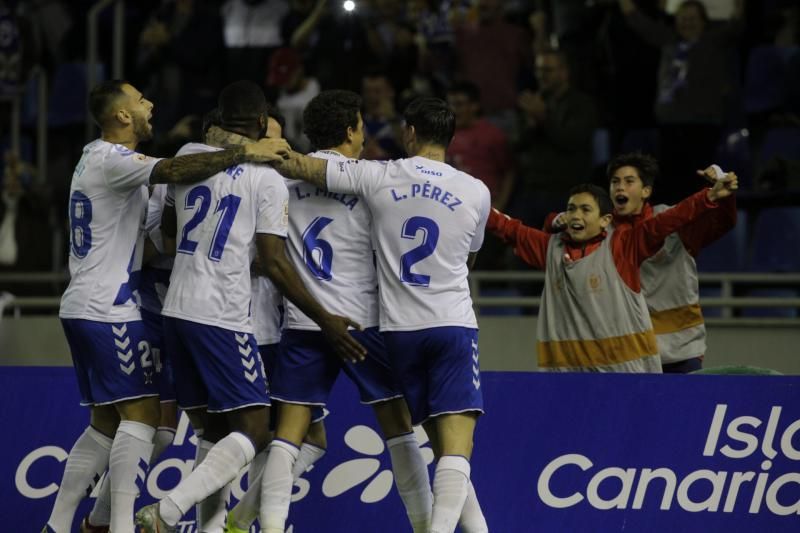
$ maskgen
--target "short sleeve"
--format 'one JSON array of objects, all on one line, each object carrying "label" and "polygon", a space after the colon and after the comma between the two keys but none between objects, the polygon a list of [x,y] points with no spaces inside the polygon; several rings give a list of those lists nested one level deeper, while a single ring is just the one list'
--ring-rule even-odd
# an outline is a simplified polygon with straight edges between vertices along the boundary
[{"label": "short sleeve", "polygon": [[147,156],[129,149],[121,145],[113,144],[103,160],[103,171],[105,179],[109,187],[116,192],[125,193],[141,186],[149,184],[149,179],[154,167],[161,159]]},{"label": "short sleeve", "polygon": [[283,179],[274,171],[268,169],[268,175],[262,174],[256,177],[257,203],[256,233],[271,234],[286,237],[288,232],[288,213],[289,197],[288,190]]},{"label": "short sleeve", "polygon": [[478,186],[477,188],[479,192],[478,213],[479,217],[475,235],[472,240],[470,247],[470,252],[477,252],[481,247],[484,239],[485,229],[491,207],[491,197],[488,189],[483,183],[476,180]]},{"label": "short sleeve", "polygon": [[369,196],[371,192],[375,190],[379,181],[386,171],[386,163],[351,159],[345,160],[329,160],[327,165],[326,178],[328,191],[353,194],[360,196]]}]

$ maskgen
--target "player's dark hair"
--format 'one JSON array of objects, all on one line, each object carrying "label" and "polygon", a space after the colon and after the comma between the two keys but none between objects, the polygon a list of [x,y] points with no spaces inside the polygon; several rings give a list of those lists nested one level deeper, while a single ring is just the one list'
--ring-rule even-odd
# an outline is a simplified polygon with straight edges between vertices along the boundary
[{"label": "player's dark hair", "polygon": [[94,87],[90,92],[88,99],[88,107],[92,117],[96,124],[102,129],[109,119],[108,115],[116,99],[126,96],[122,89],[123,85],[128,84],[126,80],[119,80],[115,79],[102,82]]},{"label": "player's dark hair", "polygon": [[464,94],[472,103],[479,103],[481,98],[481,93],[479,88],[475,83],[468,81],[461,81],[455,83],[448,88],[447,93],[450,94]]},{"label": "player's dark hair", "polygon": [[328,90],[322,92],[313,98],[304,110],[303,117],[304,131],[315,149],[324,149],[337,146],[346,141],[348,126],[354,130],[358,127],[359,114],[362,104],[362,98],[354,92],[343,90]]},{"label": "player's dark hair", "polygon": [[286,119],[284,115],[280,111],[277,107],[270,103],[267,103],[267,112],[268,118],[274,119],[280,126],[283,131],[286,126]]},{"label": "player's dark hair", "polygon": [[414,126],[418,143],[429,143],[447,148],[455,134],[455,115],[446,102],[438,98],[432,97],[420,97],[411,101],[404,110],[404,119],[407,126]]},{"label": "player's dark hair", "polygon": [[613,204],[608,192],[604,189],[596,185],[588,183],[579,184],[571,188],[568,195],[571,197],[577,194],[587,193],[593,196],[598,205],[601,216],[613,213]]},{"label": "player's dark hair", "polygon": [[653,156],[639,152],[632,152],[619,155],[615,157],[607,164],[606,175],[610,182],[616,171],[623,167],[628,166],[635,167],[644,186],[648,186],[652,188],[659,174],[659,166],[658,162]]},{"label": "player's dark hair", "polygon": [[221,119],[220,115],[219,108],[214,108],[206,113],[203,117],[201,131],[203,137],[204,139],[209,129],[213,126],[221,126]]},{"label": "player's dark hair", "polygon": [[221,91],[218,100],[218,107],[222,126],[228,128],[246,128],[252,126],[259,116],[263,115],[267,118],[267,104],[265,96],[260,86],[249,80],[239,80],[228,85]]}]

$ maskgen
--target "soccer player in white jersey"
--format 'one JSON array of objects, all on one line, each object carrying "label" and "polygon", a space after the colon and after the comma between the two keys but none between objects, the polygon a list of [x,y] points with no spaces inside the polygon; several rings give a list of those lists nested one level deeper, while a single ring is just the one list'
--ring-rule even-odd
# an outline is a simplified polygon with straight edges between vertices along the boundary
[{"label": "soccer player in white jersey", "polygon": [[474,428],[479,414],[483,411],[480,381],[477,327],[467,280],[468,269],[480,247],[490,207],[490,195],[484,183],[444,163],[446,149],[453,136],[455,119],[444,100],[422,97],[410,103],[404,113],[404,143],[410,158],[381,163],[354,160],[330,161],[296,154],[276,166],[285,177],[307,181],[325,191],[357,195],[367,204],[373,216],[373,233],[377,251],[381,330],[395,375],[399,382],[414,424],[423,423],[439,459],[433,484],[432,533],[454,532],[470,489],[470,463]]},{"label": "soccer player in white jersey", "polygon": [[59,533],[71,532],[75,509],[108,466],[111,492],[111,528],[117,533],[133,533],[133,503],[147,468],[159,419],[159,402],[153,379],[153,360],[135,300],[142,255],[143,229],[148,184],[196,182],[233,164],[248,161],[264,162],[285,154],[288,147],[284,141],[266,140],[254,145],[207,154],[158,160],[135,152],[137,144],[152,137],[150,119],[154,105],[126,81],[111,80],[94,87],[89,97],[89,110],[102,131],[100,138],[85,146],[72,178],[69,203],[70,237],[70,283],[62,298],[59,315],[71,350],[83,404],[91,407],[90,425],[76,442],[70,452],[54,506],[44,530]]},{"label": "soccer player in white jersey", "polygon": [[[262,527],[266,532],[283,531],[288,513],[293,481],[306,467],[303,457],[306,435],[313,417],[312,408],[324,406],[336,378],[342,370],[359,388],[362,403],[372,405],[390,451],[396,481],[414,530],[427,532],[430,527],[431,496],[427,468],[411,426],[409,413],[391,373],[385,347],[378,331],[378,303],[376,270],[372,260],[371,216],[365,202],[356,196],[332,194],[299,180],[288,181],[290,208],[288,249],[289,257],[314,296],[329,306],[339,305],[345,313],[357,319],[366,329],[352,334],[368,349],[367,359],[356,365],[340,361],[326,343],[318,327],[291,302],[287,303],[286,328],[283,333],[280,353],[271,376],[272,398],[280,401],[276,438],[272,443],[263,476],[262,509]],[[358,158],[362,151],[364,139],[360,96],[349,91],[334,90],[321,93],[310,102],[304,113],[304,130],[313,145],[321,148],[311,156],[337,161]],[[248,531],[258,509],[247,502],[260,487],[251,485],[244,500],[229,513],[229,533]]]},{"label": "soccer player in white jersey", "polygon": [[[278,288],[318,321],[329,340],[344,357],[363,359],[363,349],[348,333],[347,326],[359,326],[348,319],[330,314],[312,298],[286,259],[284,249],[287,220],[288,193],[281,177],[275,171],[248,165],[235,165],[194,186],[175,187],[173,195],[177,221],[177,254],[163,311],[169,353],[173,357],[178,403],[183,408],[205,407],[208,413],[218,415],[207,419],[204,438],[213,441],[212,432],[219,438],[198,467],[162,500],[139,511],[135,518],[143,532],[175,532],[178,521],[192,506],[225,487],[268,441],[269,395],[248,312],[251,294],[250,266],[254,256],[253,243],[255,239],[260,261]],[[219,96],[221,125],[235,136],[244,136],[254,140],[264,137],[266,100],[260,88],[252,82],[242,81],[228,85]],[[214,152],[220,148],[201,144],[188,144],[179,153]],[[168,234],[172,234],[167,223],[174,215],[166,208],[163,224]],[[224,419],[225,430],[221,429],[220,418]]]},{"label": "soccer player in white jersey", "polygon": [[[154,447],[149,461],[152,466],[174,439],[177,423],[177,406],[175,396],[175,386],[171,363],[163,349],[163,333],[161,311],[166,293],[173,261],[174,250],[169,254],[165,252],[165,244],[161,234],[160,223],[167,188],[167,184],[156,184],[151,187],[150,197],[147,206],[143,260],[139,286],[140,308],[146,339],[149,344],[155,372],[153,378],[156,384],[160,402],[160,421],[153,440]],[[109,529],[111,510],[110,478],[106,476],[100,486],[96,500],[91,512],[81,524],[81,533],[107,533]]]}]

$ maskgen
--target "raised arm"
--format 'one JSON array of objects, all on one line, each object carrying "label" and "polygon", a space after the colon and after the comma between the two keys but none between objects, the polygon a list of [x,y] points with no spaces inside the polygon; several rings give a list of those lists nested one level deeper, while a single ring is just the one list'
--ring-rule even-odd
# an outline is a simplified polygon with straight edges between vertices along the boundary
[{"label": "raised arm", "polygon": [[624,255],[633,259],[635,264],[639,265],[660,250],[667,236],[708,215],[712,211],[718,209],[720,202],[732,196],[738,188],[738,179],[734,173],[729,173],[716,182],[712,188],[702,190],[696,193],[656,216],[632,227],[630,231],[620,231],[614,245],[625,247]]},{"label": "raised arm", "polygon": [[644,40],[650,44],[659,47],[674,41],[676,37],[672,29],[666,25],[653,20],[652,18],[638,10],[633,0],[619,0],[620,7],[624,15],[629,26]]},{"label": "raised arm", "polygon": [[258,251],[258,258],[265,274],[271,280],[284,296],[294,303],[304,313],[319,326],[330,344],[341,358],[346,361],[358,362],[364,359],[366,351],[348,332],[348,326],[361,329],[358,324],[345,317],[334,315],[325,310],[308,291],[303,282],[286,256],[284,239],[276,235],[258,233],[255,238]]},{"label": "raised arm", "polygon": [[150,183],[187,184],[201,181],[234,165],[247,162],[254,163],[270,163],[287,156],[291,149],[284,139],[262,139],[257,142],[230,148],[226,150],[186,155],[161,160],[154,167],[150,176]]},{"label": "raised arm", "polygon": [[520,220],[514,219],[492,208],[487,224],[486,229],[514,248],[514,253],[531,266],[541,270],[545,270],[547,247],[551,236],[534,228],[524,226]]}]

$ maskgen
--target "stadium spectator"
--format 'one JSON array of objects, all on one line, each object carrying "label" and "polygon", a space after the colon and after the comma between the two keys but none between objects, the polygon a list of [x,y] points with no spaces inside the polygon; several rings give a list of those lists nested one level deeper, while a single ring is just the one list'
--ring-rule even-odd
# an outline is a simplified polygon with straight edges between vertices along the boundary
[{"label": "stadium spectator", "polygon": [[456,116],[456,133],[447,150],[447,161],[456,168],[477,178],[485,183],[491,194],[493,207],[502,210],[507,205],[513,186],[513,160],[505,132],[491,123],[482,115],[480,105],[480,92],[477,86],[470,82],[460,82],[450,87],[447,94],[448,103]]},{"label": "stadium spectator", "polygon": [[[661,251],[641,264],[641,284],[656,335],[663,373],[686,373],[701,369],[706,347],[706,333],[701,309],[698,302],[699,292],[698,272],[694,259],[701,249],[715,241],[735,226],[737,217],[735,195],[719,200],[719,206],[667,237]],[[671,207],[661,204],[652,207],[649,201],[659,172],[656,158],[639,153],[617,155],[608,165],[606,173],[609,183],[609,195],[614,205],[613,227],[618,228],[640,224]],[[563,215],[559,221],[548,221],[545,226],[561,232],[565,227]],[[709,167],[702,175],[714,176],[717,170]]]},{"label": "stadium spectator", "polygon": [[567,372],[572,371],[595,372],[662,373],[659,350],[641,284],[640,268],[643,262],[659,252],[668,236],[718,208],[718,202],[733,194],[739,184],[733,173],[715,181],[713,187],[698,192],[673,207],[639,223],[613,227],[613,204],[606,191],[594,185],[578,185],[571,190],[564,218],[564,233],[553,235],[527,226],[493,209],[486,228],[512,246],[516,254],[533,267],[545,271],[545,283],[539,315],[537,337],[538,366],[541,371]]},{"label": "stadium spectator", "polygon": [[497,0],[478,0],[477,5],[477,19],[474,23],[466,19],[462,19],[456,22],[456,49],[460,78],[474,82],[481,89],[482,107],[488,118],[510,133],[513,126],[513,116],[518,90],[518,79],[522,70],[530,61],[530,41],[525,28],[508,22],[504,19],[504,2]]},{"label": "stadium spectator", "polygon": [[140,34],[136,69],[138,77],[142,79],[145,93],[159,95],[161,110],[154,120],[154,127],[158,132],[168,129],[182,117],[214,106],[223,74],[224,58],[223,23],[216,3],[205,0],[163,0]]},{"label": "stadium spectator", "polygon": [[401,120],[396,110],[395,103],[395,91],[385,71],[373,70],[366,73],[362,80],[361,94],[364,104],[364,113],[363,117],[365,134],[365,145],[362,157],[369,160],[380,160],[395,159],[404,156],[401,138]]},{"label": "stadium spectator", "polygon": [[290,11],[281,23],[281,33],[285,45],[294,47],[302,53],[308,69],[319,81],[322,89],[344,89],[358,91],[364,67],[374,62],[375,58],[367,37],[370,31],[363,4],[350,13],[328,0],[292,0]]},{"label": "stadium spectator", "polygon": [[554,50],[546,50],[537,54],[535,61],[538,91],[524,90],[519,97],[519,109],[520,131],[517,143],[517,172],[516,189],[511,208],[513,213],[527,224],[540,227],[545,215],[562,203],[569,190],[575,185],[586,180],[591,171],[592,134],[596,124],[595,106],[589,97],[572,87],[570,79],[570,69],[564,54]]},{"label": "stadium spectator", "polygon": [[294,48],[282,48],[274,52],[270,60],[269,70],[266,82],[267,86],[280,89],[276,105],[285,118],[286,126],[283,132],[285,137],[296,151],[307,152],[310,148],[310,142],[303,132],[303,112],[307,105],[320,91],[319,82],[314,78],[307,75],[301,55]]},{"label": "stadium spectator", "polygon": [[672,28],[655,20],[637,8],[633,0],[618,0],[628,23],[645,40],[661,50],[655,111],[660,130],[660,159],[665,180],[660,184],[658,195],[663,202],[672,203],[688,194],[694,189],[694,171],[713,158],[723,127],[731,108],[731,97],[737,94],[731,58],[744,26],[741,16],[744,0],[737,0],[731,20],[712,25],[702,1],[688,0],[681,3],[675,15],[675,22]]},{"label": "stadium spectator", "polygon": [[[222,6],[221,11],[223,22],[224,40],[226,48],[226,57],[225,61],[227,68],[226,79],[231,81],[244,78],[258,83],[262,82],[262,74],[272,52],[285,44],[281,30],[281,21],[289,11],[289,2],[285,0],[227,0]],[[194,112],[202,112],[207,108]]]}]

